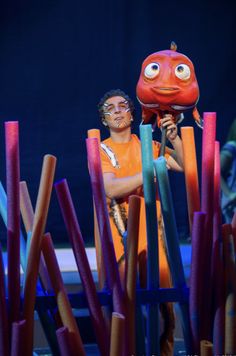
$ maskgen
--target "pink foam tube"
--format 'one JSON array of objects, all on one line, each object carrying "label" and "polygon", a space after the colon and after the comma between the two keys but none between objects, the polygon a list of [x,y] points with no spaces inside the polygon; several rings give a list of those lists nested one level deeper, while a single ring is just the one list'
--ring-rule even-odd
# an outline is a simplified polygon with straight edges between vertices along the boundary
[{"label": "pink foam tube", "polygon": [[204,126],[203,130],[202,151],[202,176],[201,183],[202,181],[201,188],[201,210],[209,215],[208,219],[209,221],[213,214],[213,196],[214,168],[215,146],[216,124],[216,112],[205,112],[204,115]]},{"label": "pink foam tube", "polygon": [[108,330],[106,330],[106,326],[101,307],[98,299],[95,285],[93,279],[89,264],[84,245],[84,243],[72,199],[66,179],[64,179],[54,184],[66,227],[69,235],[78,269],[87,299],[93,325],[99,348],[102,355],[108,355],[109,341]]},{"label": "pink foam tube", "polygon": [[211,257],[213,237],[213,222],[214,200],[214,169],[215,147],[216,123],[216,112],[206,112],[204,115],[204,122],[202,146],[202,168],[201,191],[201,211],[206,213],[204,241],[202,241],[203,253],[205,256],[204,261],[203,288],[205,291],[205,298],[204,309],[205,321],[203,327],[203,332],[202,339],[211,340],[212,338],[212,314],[208,312],[211,308],[212,297],[211,278]]},{"label": "pink foam tube", "polygon": [[115,254],[112,238],[108,214],[106,204],[106,200],[103,180],[100,157],[98,142],[97,138],[87,138],[86,141],[88,160],[89,169],[92,188],[100,235],[105,265],[108,284],[112,290],[113,296],[113,304],[114,312],[124,314],[124,296],[122,291],[120,279]]},{"label": "pink foam tube", "polygon": [[0,355],[3,356],[8,356],[9,354],[9,342],[8,323],[7,312],[6,297],[5,293],[4,274],[4,267],[2,255],[1,244],[0,246]]},{"label": "pink foam tube", "polygon": [[136,343],[136,292],[137,270],[138,246],[139,219],[141,198],[139,196],[131,195],[129,198],[128,227],[127,225],[127,254],[125,270],[126,274],[126,330],[125,341],[128,355],[136,355],[136,348],[135,350]]},{"label": "pink foam tube", "polygon": [[70,337],[69,333],[68,328],[64,326],[58,329],[57,329],[56,333],[60,351],[61,356],[71,356],[73,353],[72,348],[70,344]]},{"label": "pink foam tube", "polygon": [[27,341],[26,334],[26,321],[24,320],[20,320],[22,321],[14,322],[12,325],[12,332],[11,351],[11,356],[20,356],[25,355],[25,346]]},{"label": "pink foam tube", "polygon": [[17,121],[5,122],[5,135],[6,157],[6,175],[7,197],[7,241],[8,263],[8,289],[9,311],[9,320],[10,324],[14,321],[19,320],[20,304],[20,215],[19,192],[20,165],[19,164],[19,126]]},{"label": "pink foam tube", "polygon": [[205,292],[202,288],[202,275],[204,272],[202,268],[203,264],[202,257],[203,257],[201,239],[204,232],[205,214],[201,212],[195,212],[193,217],[192,234],[192,250],[191,263],[190,286],[190,294],[189,298],[190,316],[190,320],[192,336],[194,352],[198,354],[200,349],[201,331],[202,324],[202,320],[201,305],[204,300],[204,296]]},{"label": "pink foam tube", "polygon": [[223,273],[224,269],[222,257],[221,224],[220,192],[220,151],[219,142],[215,142],[215,155],[214,178],[214,207],[213,230],[213,237],[212,260],[212,267],[211,271],[212,277],[212,284],[214,296],[214,302],[213,309],[214,313],[213,328],[213,344],[214,354],[220,355],[224,353],[224,330],[225,310],[224,287],[224,277]]}]

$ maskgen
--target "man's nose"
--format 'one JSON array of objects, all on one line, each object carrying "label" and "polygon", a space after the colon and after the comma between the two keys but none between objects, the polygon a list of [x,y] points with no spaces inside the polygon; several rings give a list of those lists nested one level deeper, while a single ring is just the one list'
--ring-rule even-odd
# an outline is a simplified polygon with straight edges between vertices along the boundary
[{"label": "man's nose", "polygon": [[122,111],[120,110],[120,106],[118,105],[114,107],[115,111],[115,113],[118,112]]}]

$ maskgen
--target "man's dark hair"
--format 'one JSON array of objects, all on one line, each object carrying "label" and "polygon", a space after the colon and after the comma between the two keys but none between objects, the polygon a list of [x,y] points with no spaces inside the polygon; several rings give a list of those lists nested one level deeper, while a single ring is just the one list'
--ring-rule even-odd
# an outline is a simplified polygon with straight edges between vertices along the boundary
[{"label": "man's dark hair", "polygon": [[132,115],[134,117],[135,108],[133,103],[129,96],[123,91],[119,89],[112,89],[104,94],[104,95],[100,100],[98,104],[98,109],[100,117],[103,122],[104,118],[104,103],[110,98],[116,96],[120,96],[124,98],[124,99],[128,101],[129,108]]}]

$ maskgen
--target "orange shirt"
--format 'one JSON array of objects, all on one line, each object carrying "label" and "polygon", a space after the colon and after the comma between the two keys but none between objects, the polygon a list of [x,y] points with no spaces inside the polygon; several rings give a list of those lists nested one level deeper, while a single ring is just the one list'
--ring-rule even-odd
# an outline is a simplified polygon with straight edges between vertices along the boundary
[{"label": "orange shirt", "polygon": [[[114,143],[110,137],[101,143],[101,160],[103,173],[115,173],[116,178],[120,178],[134,175],[142,171],[141,150],[141,142],[135,134],[132,134],[130,142],[124,143]],[[126,230],[127,226],[128,206],[128,201],[129,196],[117,199],[107,199],[107,203],[111,228],[114,245],[117,261],[120,261],[124,255],[124,247],[122,235]],[[163,235],[162,220],[160,212],[160,203],[157,197],[157,213],[158,225],[159,247],[159,252],[161,287],[169,286],[169,279],[165,273],[169,274],[168,262],[167,264]],[[146,227],[145,206],[142,187],[140,187],[131,193],[133,194],[141,196],[140,221],[139,230],[138,254],[147,249]],[[158,157],[160,148],[160,143],[153,140],[153,156],[155,160]],[[165,157],[167,158],[174,151],[166,147]]]}]

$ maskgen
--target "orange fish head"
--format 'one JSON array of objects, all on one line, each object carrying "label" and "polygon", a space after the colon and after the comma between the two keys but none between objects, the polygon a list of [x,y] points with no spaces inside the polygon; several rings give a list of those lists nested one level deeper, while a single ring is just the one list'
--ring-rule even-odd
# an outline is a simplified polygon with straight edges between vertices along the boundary
[{"label": "orange fish head", "polygon": [[180,114],[189,109],[193,109],[197,104],[199,97],[199,89],[193,64],[188,57],[171,49],[157,52],[150,55],[143,61],[140,75],[136,89],[137,98],[141,105],[144,111],[157,114],[168,111],[174,116],[180,115]]}]

